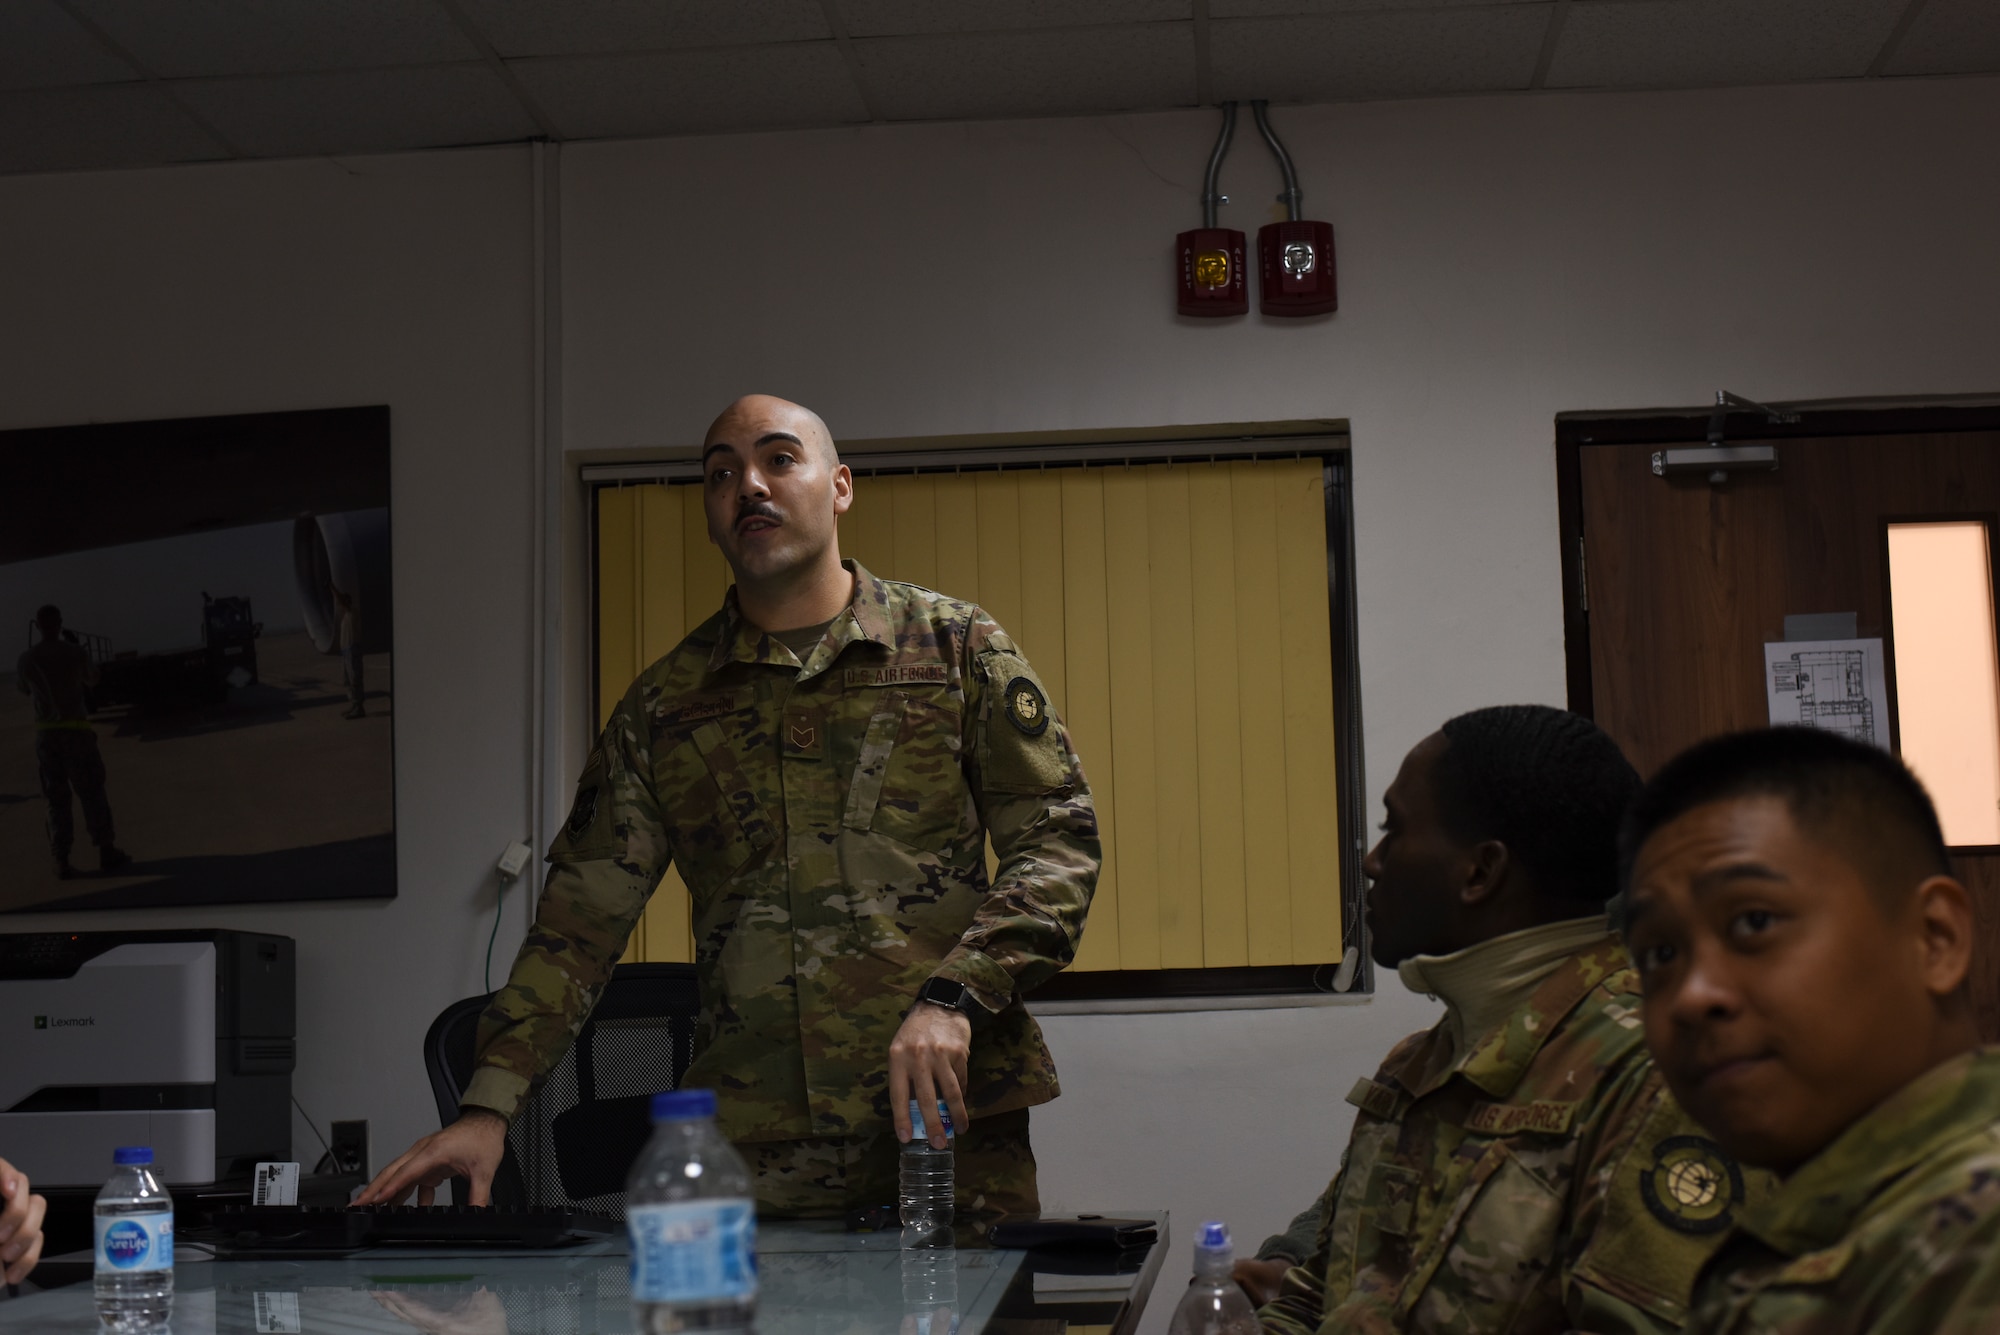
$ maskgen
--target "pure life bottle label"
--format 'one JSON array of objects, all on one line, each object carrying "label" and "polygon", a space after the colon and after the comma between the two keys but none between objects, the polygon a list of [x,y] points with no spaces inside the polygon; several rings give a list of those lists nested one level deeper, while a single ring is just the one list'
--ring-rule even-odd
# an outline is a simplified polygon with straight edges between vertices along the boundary
[{"label": "pure life bottle label", "polygon": [[752,1298],[756,1289],[754,1205],[750,1200],[708,1199],[628,1207],[628,1223],[632,1252],[632,1295],[640,1303],[680,1303]]},{"label": "pure life bottle label", "polygon": [[130,1214],[113,1217],[98,1217],[95,1221],[95,1266],[100,1272],[137,1273],[171,1270],[173,1266],[173,1235],[171,1210],[154,1213]]}]

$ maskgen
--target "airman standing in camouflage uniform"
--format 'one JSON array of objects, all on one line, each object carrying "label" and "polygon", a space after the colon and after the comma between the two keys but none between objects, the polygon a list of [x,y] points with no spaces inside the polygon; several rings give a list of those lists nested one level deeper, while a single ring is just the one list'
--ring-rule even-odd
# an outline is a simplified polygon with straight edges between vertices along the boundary
[{"label": "airman standing in camouflage uniform", "polygon": [[[957,1175],[961,1206],[984,1211],[1038,1209],[1027,1109],[1058,1095],[1055,1067],[1021,996],[1073,959],[1096,878],[1100,850],[1090,794],[1068,736],[1035,672],[1003,630],[976,606],[879,578],[838,556],[836,517],[850,506],[853,482],[816,414],[756,395],[733,404],[707,434],[703,478],[709,530],[737,577],[723,608],[632,683],[587,762],[528,939],[480,1025],[477,1065],[458,1121],[388,1166],[359,1200],[389,1201],[462,1172],[484,1200],[510,1118],[573,1041],[670,860],[690,887],[702,1011],[686,1085],[716,1088],[721,1128],[749,1158],[766,1212],[826,1215],[894,1200],[897,1143],[910,1135],[908,1104],[947,1104],[959,1133]],[[990,836],[999,869],[989,883],[983,854]]]},{"label": "airman standing in camouflage uniform", "polygon": [[1714,739],[1664,766],[1635,804],[1624,833],[1631,952],[1641,974],[1647,1043],[1680,1102],[1731,1153],[1783,1176],[1775,1197],[1743,1211],[1698,1280],[1690,1335],[1963,1335],[2000,1330],[2000,1051],[1982,1051],[1967,983],[1976,948],[1973,904],[1953,873],[1938,819],[1923,788],[1891,753],[1829,733],[1789,727]]},{"label": "airman standing in camouflage uniform", "polygon": [[[1691,1125],[1666,1093],[1641,1044],[1636,978],[1602,911],[1616,884],[1615,837],[1618,813],[1639,780],[1613,742],[1583,718],[1541,706],[1511,706],[1461,715],[1412,751],[1385,796],[1384,834],[1366,861],[1373,958],[1448,1006],[1437,1026],[1405,1040],[1347,1096],[1358,1112],[1340,1170],[1321,1202],[1293,1224],[1314,1234],[1293,1266],[1242,1263],[1237,1278],[1253,1292],[1283,1269],[1277,1295],[1258,1314],[1273,1335],[1421,1332],[1431,1335],[1673,1331],[1683,1318],[1694,1272],[1756,1185]],[[1689,1190],[1674,1173],[1683,1162],[1704,1182],[1706,1191]]]}]

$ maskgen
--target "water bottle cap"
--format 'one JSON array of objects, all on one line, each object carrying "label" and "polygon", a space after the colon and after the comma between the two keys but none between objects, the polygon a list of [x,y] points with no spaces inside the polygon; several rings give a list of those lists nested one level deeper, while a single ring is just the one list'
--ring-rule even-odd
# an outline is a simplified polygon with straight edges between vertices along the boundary
[{"label": "water bottle cap", "polygon": [[694,1088],[658,1093],[653,1096],[651,1107],[651,1119],[656,1122],[695,1120],[714,1117],[716,1112],[715,1091],[707,1088]]},{"label": "water bottle cap", "polygon": [[114,1150],[114,1166],[148,1166],[154,1163],[154,1153],[151,1147],[141,1146],[139,1147],[119,1147]]},{"label": "water bottle cap", "polygon": [[1226,1223],[1211,1220],[1201,1225],[1196,1244],[1199,1249],[1212,1251],[1229,1249],[1231,1245],[1230,1235]]},{"label": "water bottle cap", "polygon": [[[913,1139],[927,1138],[929,1133],[926,1128],[926,1123],[918,1100],[913,1098],[909,1103],[909,1109]],[[940,1099],[937,1106],[939,1120],[948,1141],[954,1138],[955,1134],[947,1105]]]}]

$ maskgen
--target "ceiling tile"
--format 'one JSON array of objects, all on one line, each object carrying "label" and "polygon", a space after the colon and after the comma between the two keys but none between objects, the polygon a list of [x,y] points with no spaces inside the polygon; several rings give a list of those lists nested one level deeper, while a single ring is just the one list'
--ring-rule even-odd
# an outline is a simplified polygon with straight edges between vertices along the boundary
[{"label": "ceiling tile", "polygon": [[1551,8],[1547,3],[1451,9],[1329,14],[1309,17],[1215,21],[1210,26],[1211,76],[1215,97],[1293,102],[1389,98],[1524,88],[1531,81]]},{"label": "ceiling tile", "polygon": [[466,15],[503,56],[516,57],[652,51],[716,45],[820,40],[832,37],[820,0],[685,0],[677,4],[644,0],[458,0]]},{"label": "ceiling tile", "polygon": [[537,135],[537,128],[498,75],[482,63],[384,70],[365,70],[179,82],[172,85],[177,95],[242,151],[262,158],[400,150],[525,139]]},{"label": "ceiling tile", "polygon": [[444,8],[430,0],[71,0],[77,8],[143,65],[162,77],[201,77],[374,67],[479,58],[479,52],[458,29]]},{"label": "ceiling tile", "polygon": [[1548,87],[1682,87],[1755,84],[1863,75],[1894,27],[1908,0],[1578,0],[1569,11],[1546,81]]},{"label": "ceiling tile", "polygon": [[58,171],[149,166],[221,158],[224,152],[153,85],[120,84],[85,88],[47,89],[0,93],[0,172]]},{"label": "ceiling tile", "polygon": [[988,31],[1183,20],[1192,18],[1193,0],[837,0],[849,33],[856,37],[951,32]]},{"label": "ceiling tile", "polygon": [[1411,9],[1437,9],[1540,2],[1538,0],[1208,0],[1211,18],[1229,18]]},{"label": "ceiling tile", "polygon": [[49,0],[10,0],[0,7],[0,88],[24,88],[114,82],[138,79],[138,72],[103,48],[95,38]]},{"label": "ceiling tile", "polygon": [[584,58],[571,57],[513,61],[509,66],[565,135],[580,138],[663,135],[724,130],[866,122],[868,115],[836,43],[830,42],[733,47],[627,56]]},{"label": "ceiling tile", "polygon": [[1195,105],[1195,49],[1191,24],[1152,24],[1140,26],[955,37],[910,37],[857,40],[855,45],[871,97],[888,119],[929,119],[1059,115]]},{"label": "ceiling tile", "polygon": [[1991,0],[1929,0],[1892,56],[1884,72],[1891,75],[1944,74],[2000,72],[2000,7]]}]

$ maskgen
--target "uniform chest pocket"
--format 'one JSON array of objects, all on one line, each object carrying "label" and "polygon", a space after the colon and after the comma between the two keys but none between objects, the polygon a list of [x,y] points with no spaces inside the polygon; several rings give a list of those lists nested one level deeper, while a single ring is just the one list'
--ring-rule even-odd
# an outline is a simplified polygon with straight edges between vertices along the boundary
[{"label": "uniform chest pocket", "polygon": [[959,715],[954,708],[898,690],[881,690],[867,721],[856,764],[851,776],[842,823],[846,828],[883,834],[924,851],[941,851],[967,832],[967,789],[962,775]]},{"label": "uniform chest pocket", "polygon": [[655,784],[676,864],[697,900],[741,869],[754,854],[775,842],[774,831],[723,729],[712,721],[697,727],[685,740],[670,749],[656,769]]},{"label": "uniform chest pocket", "polygon": [[1376,1165],[1369,1184],[1368,1195],[1375,1227],[1379,1232],[1405,1239],[1409,1235],[1418,1195],[1424,1182],[1415,1170],[1399,1164],[1382,1163]]},{"label": "uniform chest pocket", "polygon": [[1489,1146],[1418,1260],[1402,1305],[1411,1329],[1438,1329],[1456,1324],[1466,1330],[1501,1332],[1511,1330],[1522,1311],[1532,1303],[1551,1301],[1559,1303],[1559,1295],[1543,1284],[1551,1265],[1563,1210],[1563,1197],[1515,1156],[1504,1141]]}]

